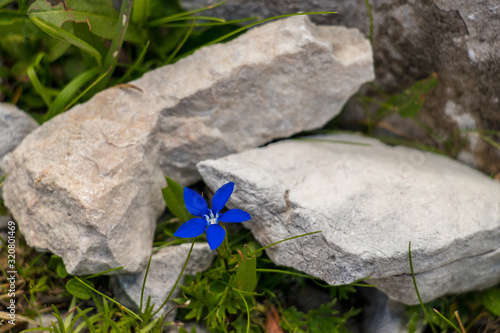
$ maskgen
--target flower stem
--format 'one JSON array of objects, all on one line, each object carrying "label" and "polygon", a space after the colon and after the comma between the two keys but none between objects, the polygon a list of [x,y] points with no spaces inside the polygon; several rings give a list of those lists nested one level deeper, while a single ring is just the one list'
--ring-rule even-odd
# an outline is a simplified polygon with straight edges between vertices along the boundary
[{"label": "flower stem", "polygon": [[226,232],[226,236],[222,244],[217,249],[217,251],[220,257],[224,259],[225,261],[229,260],[229,259],[231,255],[231,251],[229,246],[227,232],[226,228],[222,227]]}]

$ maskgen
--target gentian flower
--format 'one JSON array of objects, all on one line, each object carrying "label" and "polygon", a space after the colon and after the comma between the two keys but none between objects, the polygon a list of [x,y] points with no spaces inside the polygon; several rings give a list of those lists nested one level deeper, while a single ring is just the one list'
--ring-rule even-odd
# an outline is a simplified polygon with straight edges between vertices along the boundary
[{"label": "gentian flower", "polygon": [[212,199],[211,209],[209,209],[206,202],[201,195],[193,190],[186,187],[183,194],[186,207],[189,212],[196,217],[185,222],[174,234],[174,236],[185,238],[197,237],[206,231],[207,236],[207,240],[211,250],[217,249],[222,243],[226,234],[225,229],[219,225],[219,221],[234,223],[239,223],[252,219],[249,213],[239,209],[231,209],[220,215],[220,213],[229,199],[234,189],[234,183],[230,182],[218,188]]}]

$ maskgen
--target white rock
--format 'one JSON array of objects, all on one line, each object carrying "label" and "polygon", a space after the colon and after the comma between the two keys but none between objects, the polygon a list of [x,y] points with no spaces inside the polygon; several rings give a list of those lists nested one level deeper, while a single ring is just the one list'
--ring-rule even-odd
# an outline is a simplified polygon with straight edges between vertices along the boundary
[{"label": "white rock", "polygon": [[393,299],[409,304],[418,303],[409,274],[408,245],[411,240],[413,263],[420,292],[425,302],[445,294],[489,287],[500,281],[498,240],[500,236],[500,185],[479,172],[446,157],[402,147],[389,147],[375,140],[349,135],[331,135],[322,139],[360,142],[368,145],[357,145],[335,142],[303,141],[286,141],[219,159],[201,162],[197,165],[206,183],[214,190],[227,181],[234,181],[238,189],[230,199],[229,206],[244,209],[252,215],[253,219],[243,224],[252,230],[258,241],[265,245],[296,235],[321,230],[322,233],[289,241],[269,249],[268,254],[277,264],[291,266],[335,285],[343,284],[370,277],[369,282],[375,284]]},{"label": "white rock", "polygon": [[131,88],[110,88],[98,94],[88,102],[54,118],[29,136],[6,160],[5,167],[10,174],[4,186],[6,204],[13,214],[30,245],[40,249],[47,249],[63,258],[70,274],[90,274],[120,266],[127,272],[138,272],[145,266],[150,253],[156,219],[164,209],[160,188],[165,186],[164,174],[184,184],[200,179],[194,165],[200,160],[219,157],[266,143],[276,138],[319,127],[336,115],[347,98],[355,92],[361,83],[373,79],[372,56],[369,43],[356,30],[339,27],[316,27],[305,17],[295,17],[261,26],[228,43],[206,47],[170,66],[160,68],[131,83],[142,91]]},{"label": "white rock", "polygon": [[[181,245],[165,247],[152,256],[151,263],[144,291],[143,306],[142,312],[144,311],[148,297],[151,296],[151,304],[155,305],[153,312],[155,312],[167,297],[175,283],[181,271],[190,249],[191,244],[186,243]],[[131,306],[135,309],[139,309],[143,282],[146,272],[146,268],[141,272],[134,275],[120,275],[111,277],[114,279],[113,287],[117,289],[115,294],[120,302],[125,305]],[[198,243],[194,245],[192,253],[183,275],[196,275],[196,273],[206,270],[210,265],[215,255],[210,249],[207,244],[200,244]],[[181,291],[179,285],[183,285],[183,277],[180,281],[167,304],[160,311],[157,315],[158,317],[170,311],[176,304],[172,300],[180,295]],[[167,317],[167,321],[173,321],[177,311],[173,310]]]},{"label": "white rock", "polygon": [[346,100],[357,91],[361,84],[374,79],[371,48],[369,43],[357,30],[328,26],[314,26],[306,16],[297,16],[258,27],[230,43],[203,48],[191,56],[180,61],[175,66],[167,66],[147,74],[134,84],[149,92],[150,100],[149,104],[161,112],[160,125],[161,158],[160,163],[165,174],[185,185],[200,180],[195,164],[201,160],[220,157],[264,144],[278,138],[286,137],[302,131],[318,128],[339,113]]}]

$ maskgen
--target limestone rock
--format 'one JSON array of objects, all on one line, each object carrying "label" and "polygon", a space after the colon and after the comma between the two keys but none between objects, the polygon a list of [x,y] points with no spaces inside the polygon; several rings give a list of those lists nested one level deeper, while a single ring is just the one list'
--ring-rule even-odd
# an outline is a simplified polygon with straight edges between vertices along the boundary
[{"label": "limestone rock", "polygon": [[[154,312],[158,309],[165,300],[178,277],[181,271],[190,249],[191,244],[186,243],[181,245],[165,247],[152,256],[151,263],[144,291],[143,308],[144,311],[148,297],[151,296],[151,304],[155,304]],[[142,287],[146,269],[137,274],[131,275],[124,274],[112,277],[116,283],[113,283],[116,293],[117,298],[122,304],[127,305],[135,309],[139,309]],[[194,245],[192,253],[183,275],[194,275],[199,272],[206,270],[210,265],[215,255],[210,249],[208,245],[199,243]],[[176,305],[172,300],[180,295],[181,291],[178,285],[169,301],[156,316],[164,315]],[[167,317],[167,321],[171,321],[175,319],[176,311],[172,311]],[[181,279],[179,285],[183,285],[183,279]]]},{"label": "limestone rock", "polygon": [[[461,145],[461,138],[456,135],[457,129],[461,129],[460,124],[446,113],[451,102],[460,110],[459,116],[474,120],[474,130],[498,130],[500,126],[500,77],[500,43],[498,37],[500,33],[500,8],[497,1],[435,0],[430,1],[380,0],[370,0],[370,4],[373,17],[373,47],[377,85],[390,93],[399,93],[417,81],[437,72],[439,84],[427,98],[420,116],[438,136],[430,137],[419,128],[419,139],[438,145],[442,144],[440,138],[456,139],[456,145]],[[370,20],[364,0],[253,0],[232,0],[226,4],[215,8],[207,14],[216,15],[227,20],[257,16],[266,17],[291,13],[314,11],[336,11],[337,15],[311,15],[312,22],[339,25],[360,29],[365,36],[369,36]],[[466,138],[467,147],[461,159],[472,163],[489,174],[500,174],[500,151],[481,139],[477,140],[474,135]],[[181,0],[184,7],[192,9],[219,2],[218,0]],[[417,126],[408,126],[401,117],[398,122],[392,119],[392,125],[400,129],[414,131]],[[348,118],[354,107],[350,102],[344,114]],[[490,139],[499,142],[500,136],[488,135]],[[363,112],[357,117],[358,121],[365,118],[367,113]],[[352,126],[352,122],[345,121],[345,125]]]},{"label": "limestone rock", "polygon": [[134,107],[127,109],[120,108],[120,99],[115,109],[99,106],[99,97],[63,114],[46,123],[26,138],[16,150],[4,158],[5,171],[9,173],[4,185],[3,192],[5,203],[15,218],[28,243],[39,250],[49,250],[63,259],[70,274],[91,274],[124,265],[124,272],[136,272],[144,267],[151,252],[152,240],[157,218],[165,208],[160,189],[165,186],[165,180],[157,164],[157,146],[152,135],[155,124],[150,112]]},{"label": "limestone rock", "polygon": [[278,138],[286,137],[302,131],[318,128],[339,113],[346,100],[356,92],[361,84],[373,79],[372,58],[369,42],[356,30],[339,27],[315,27],[306,16],[297,16],[258,27],[230,43],[203,48],[196,53],[172,66],[167,66],[147,75],[135,83],[146,91],[156,90],[151,104],[161,112],[160,123],[160,162],[164,173],[184,184],[192,183],[200,179],[195,164],[204,159],[220,157],[264,144]]},{"label": "limestone rock", "polygon": [[[0,103],[0,161],[8,153],[14,150],[26,136],[38,127],[38,123],[34,119],[14,105],[6,103]],[[0,174],[2,173],[0,168]]]},{"label": "limestone rock", "polygon": [[259,242],[265,245],[293,236],[320,230],[322,233],[289,241],[267,249],[268,255],[279,265],[291,266],[335,285],[350,283],[370,276],[369,282],[376,285],[393,299],[408,304],[418,303],[409,273],[408,246],[411,240],[413,264],[420,292],[424,301],[429,301],[442,295],[489,287],[500,281],[498,240],[500,236],[500,185],[478,171],[445,157],[404,147],[389,147],[376,140],[349,135],[333,135],[315,139],[286,141],[215,160],[204,161],[198,164],[199,171],[210,188],[215,189],[226,182],[234,181],[239,190],[229,199],[229,207],[238,207],[249,212],[254,219],[243,224],[252,231]]},{"label": "limestone rock", "polygon": [[321,126],[339,112],[344,102],[365,82],[373,79],[372,56],[369,44],[356,30],[339,27],[316,27],[305,17],[295,17],[260,26],[230,42],[204,48],[172,65],[149,72],[131,84],[140,89],[124,88],[110,88],[46,123],[28,137],[6,160],[6,169],[10,174],[4,186],[5,200],[30,245],[40,249],[47,249],[63,258],[70,274],[90,274],[120,266],[127,272],[139,272],[149,257],[156,220],[165,208],[160,189],[165,186],[164,174],[185,185],[200,179],[194,164],[204,159],[219,157],[266,143],[274,139]]}]

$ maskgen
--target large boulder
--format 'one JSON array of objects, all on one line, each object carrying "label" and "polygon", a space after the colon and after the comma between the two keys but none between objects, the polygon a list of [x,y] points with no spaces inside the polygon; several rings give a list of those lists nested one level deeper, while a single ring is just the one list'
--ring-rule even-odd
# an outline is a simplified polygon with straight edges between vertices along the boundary
[{"label": "large boulder", "polygon": [[[457,147],[466,144],[459,155],[460,159],[479,168],[488,174],[500,174],[500,151],[483,139],[500,142],[500,135],[487,131],[500,129],[500,67],[500,13],[497,1],[435,0],[426,1],[386,0],[369,0],[373,22],[373,44],[376,77],[375,84],[389,93],[400,93],[416,81],[437,73],[439,86],[426,98],[425,106],[418,117],[429,125],[430,131],[425,131],[420,127],[397,116],[393,116],[386,120],[390,126],[399,130],[390,134],[409,133],[429,144],[443,147],[452,143]],[[325,11],[336,11],[338,14],[310,16],[314,23],[343,25],[360,29],[367,37],[370,33],[370,19],[365,0],[256,0],[252,1],[232,0],[226,4],[217,7],[207,14],[217,15],[228,20],[253,16],[268,17],[296,12]],[[352,127],[353,121],[361,124],[366,115],[358,103],[350,103],[342,116],[342,125]],[[182,4],[189,9],[197,8],[218,2],[218,0],[182,0]],[[385,127],[377,127],[379,134],[386,134]]]},{"label": "large boulder", "polygon": [[290,266],[322,279],[333,285],[345,284],[366,278],[393,299],[408,304],[419,303],[411,279],[408,255],[409,242],[411,242],[413,264],[420,293],[424,303],[448,293],[457,293],[489,287],[500,281],[498,240],[500,236],[500,184],[476,170],[446,157],[399,146],[391,147],[376,140],[350,135],[332,135],[304,140],[283,141],[260,148],[214,160],[199,162],[198,168],[208,186],[214,190],[229,181],[235,182],[239,190],[230,198],[228,206],[247,210],[252,216],[252,221],[242,223],[252,231],[258,241],[264,246],[290,237],[315,231],[323,232],[282,243],[266,250],[271,259],[279,265]]},{"label": "large boulder", "polygon": [[160,189],[165,186],[164,174],[184,185],[200,180],[195,165],[200,160],[219,157],[264,144],[274,139],[321,126],[338,113],[345,102],[365,82],[373,79],[372,56],[369,43],[357,30],[338,27],[316,27],[305,17],[294,17],[258,27],[230,42],[204,48],[172,65],[149,72],[126,88],[110,88],[46,123],[26,138],[20,146],[3,160],[9,175],[5,183],[5,202],[17,221],[29,244],[40,249],[47,249],[62,257],[70,274],[89,274],[124,265],[124,272],[133,273],[141,270],[149,257],[156,220],[165,208]]}]

